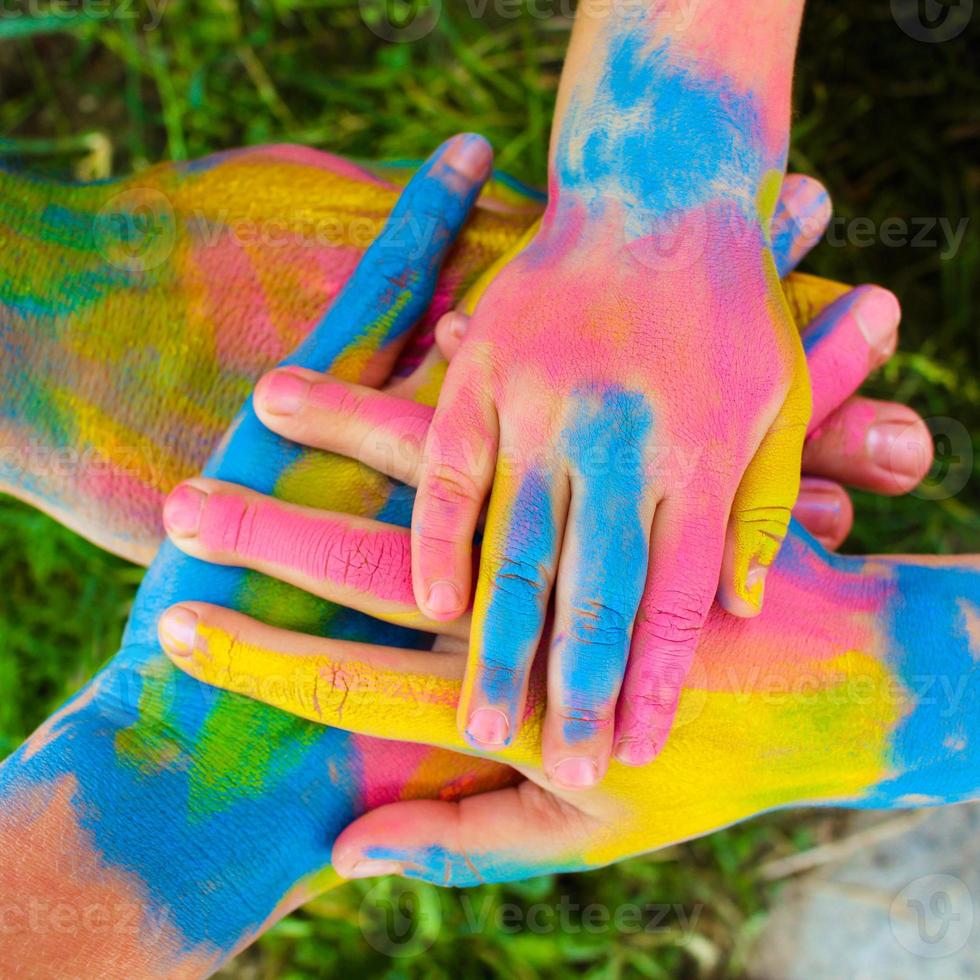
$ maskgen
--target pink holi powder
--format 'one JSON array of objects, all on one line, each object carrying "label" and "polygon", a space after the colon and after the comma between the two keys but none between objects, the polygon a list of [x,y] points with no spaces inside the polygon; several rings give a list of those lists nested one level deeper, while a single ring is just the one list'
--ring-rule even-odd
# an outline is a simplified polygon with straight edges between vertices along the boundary
[{"label": "pink holi powder", "polygon": [[371,531],[323,514],[313,517],[273,501],[264,500],[247,505],[241,497],[217,493],[209,495],[201,518],[199,539],[209,550],[288,567],[312,579],[371,594],[385,601],[415,608],[411,579],[410,544],[409,532],[401,529]]}]

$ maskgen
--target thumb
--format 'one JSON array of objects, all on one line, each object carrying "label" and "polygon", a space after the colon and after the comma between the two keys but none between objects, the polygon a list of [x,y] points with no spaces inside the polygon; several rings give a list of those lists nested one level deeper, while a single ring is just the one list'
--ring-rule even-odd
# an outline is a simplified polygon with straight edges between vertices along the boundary
[{"label": "thumb", "polygon": [[359,818],[341,833],[333,847],[333,866],[344,878],[358,878],[396,873],[440,885],[463,886],[519,879],[551,872],[586,868],[582,854],[599,821],[531,781],[524,781],[518,785],[453,802],[412,799],[383,806]]}]

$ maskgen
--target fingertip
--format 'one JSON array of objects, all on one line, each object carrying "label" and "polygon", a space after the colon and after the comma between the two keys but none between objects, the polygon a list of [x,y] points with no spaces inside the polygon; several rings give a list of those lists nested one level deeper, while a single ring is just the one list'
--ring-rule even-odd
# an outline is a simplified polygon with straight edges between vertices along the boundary
[{"label": "fingertip", "polygon": [[931,468],[934,457],[934,446],[931,433],[923,420],[910,410],[905,418],[889,418],[880,420],[870,427],[866,436],[866,448],[868,455],[874,463],[887,477],[885,492],[896,495],[907,493],[916,487],[925,477]]},{"label": "fingertip", "polygon": [[483,136],[473,133],[462,133],[450,139],[445,146],[442,158],[443,162],[472,183],[481,183],[489,177],[493,162],[493,151],[491,145]]},{"label": "fingertip", "polygon": [[884,364],[894,355],[898,341],[898,330],[901,317],[901,308],[897,297],[889,289],[875,285],[861,287],[853,307],[854,318],[871,351],[873,367],[878,367]]},{"label": "fingertip", "polygon": [[836,549],[847,537],[853,524],[853,505],[849,496],[841,485],[833,481],[806,476],[801,482],[801,490],[793,511],[794,516],[806,530],[830,550]]},{"label": "fingertip", "polygon": [[633,767],[643,766],[653,761],[658,753],[657,747],[650,739],[630,736],[619,739],[614,748],[614,757],[622,764]]},{"label": "fingertip", "polygon": [[311,387],[311,381],[304,376],[305,372],[290,368],[281,368],[267,373],[258,382],[252,399],[257,410],[273,416],[293,416],[299,413],[306,404]]},{"label": "fingertip", "polygon": [[196,610],[186,604],[180,604],[171,607],[163,613],[158,623],[158,638],[163,649],[171,658],[179,662],[191,657],[196,645],[199,616]]},{"label": "fingertip", "polygon": [[578,791],[590,789],[598,783],[604,774],[605,767],[600,771],[598,760],[585,756],[570,756],[560,760],[551,767],[551,779],[556,785],[565,790]]},{"label": "fingertip", "polygon": [[170,536],[177,539],[193,537],[199,533],[201,520],[208,495],[201,487],[185,481],[173,489],[164,502],[162,516],[165,529]]},{"label": "fingertip", "polygon": [[435,337],[437,346],[447,361],[452,361],[459,350],[469,325],[470,318],[467,314],[454,310],[443,315],[438,322],[435,329]]},{"label": "fingertip", "polygon": [[751,567],[743,580],[737,580],[720,588],[717,597],[719,605],[730,614],[739,618],[754,618],[762,613],[766,570],[761,566]]},{"label": "fingertip", "polygon": [[433,582],[427,589],[424,602],[420,604],[423,613],[431,619],[441,622],[449,621],[459,618],[465,611],[465,604],[462,600],[460,589],[452,582],[447,580]]},{"label": "fingertip", "polygon": [[480,707],[470,713],[462,729],[462,733],[469,743],[475,748],[481,749],[506,747],[509,741],[511,729],[510,721],[505,713],[497,709],[488,707]]}]

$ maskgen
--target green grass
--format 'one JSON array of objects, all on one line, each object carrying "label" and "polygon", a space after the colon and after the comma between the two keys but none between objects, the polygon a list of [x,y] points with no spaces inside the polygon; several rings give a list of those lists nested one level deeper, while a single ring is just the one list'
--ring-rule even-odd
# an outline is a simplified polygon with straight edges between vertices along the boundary
[{"label": "green grass", "polygon": [[[0,156],[31,169],[88,179],[139,169],[159,159],[191,157],[230,146],[276,140],[300,142],[359,157],[420,157],[453,132],[475,128],[492,139],[500,166],[534,182],[544,179],[549,122],[568,28],[567,19],[530,16],[471,18],[474,1],[452,0],[430,36],[410,44],[385,44],[363,26],[355,0],[171,1],[154,31],[151,8],[113,0],[116,15],[12,17],[9,3],[0,22]],[[735,975],[776,891],[757,876],[759,862],[832,836],[839,822],[832,813],[767,816],[699,841],[598,872],[460,892],[413,886],[424,954],[392,958],[366,943],[371,910],[383,906],[395,884],[350,884],[284,922],[227,972],[238,977],[503,977]],[[888,2],[813,1],[801,44],[792,166],[820,176],[833,190],[838,214],[846,219],[977,218],[980,192],[980,81],[967,51],[976,50],[980,13],[959,40],[930,45],[908,39],[891,20]],[[0,757],[11,749],[115,650],[140,571],[101,552],[22,505],[3,499],[0,518]],[[867,390],[908,402],[932,419],[939,434],[972,433],[951,451],[980,453],[980,353],[977,328],[980,245],[972,223],[956,256],[944,259],[936,247],[821,246],[806,268],[850,281],[880,281],[897,291],[906,310],[901,353]],[[932,502],[920,495],[897,500],[858,495],[859,524],[847,547],[862,551],[966,551],[980,546],[980,495],[975,477],[957,493]],[[571,905],[616,908],[656,903],[656,927],[642,932],[585,924]],[[561,910],[563,896],[571,929],[498,928],[496,916],[543,907]]]}]

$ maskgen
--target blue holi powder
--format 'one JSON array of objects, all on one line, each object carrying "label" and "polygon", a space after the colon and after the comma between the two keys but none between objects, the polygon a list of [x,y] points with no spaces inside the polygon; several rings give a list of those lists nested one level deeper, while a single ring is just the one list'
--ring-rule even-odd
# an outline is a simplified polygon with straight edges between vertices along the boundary
[{"label": "blue holi powder", "polygon": [[864,292],[859,288],[849,293],[845,294],[836,300],[820,313],[818,317],[806,328],[802,335],[802,342],[807,355],[811,354],[831,336],[835,328],[841,320],[862,297]]},{"label": "blue holi powder", "polygon": [[[471,887],[486,883],[521,880],[541,874],[542,870],[536,867],[532,855],[518,857],[504,854],[498,851],[463,854],[451,851],[439,844],[425,846],[400,848],[377,846],[365,849],[365,856],[371,859],[396,861],[404,865],[404,877],[420,879],[436,884],[443,884],[449,881],[455,887]],[[578,871],[588,867],[580,860],[571,860],[563,864],[555,862],[549,855],[538,859],[546,862],[548,874]]]},{"label": "blue holi powder", "polygon": [[[561,439],[573,476],[574,533],[582,551],[577,557],[571,604],[572,627],[566,635],[556,637],[553,655],[560,656],[562,681],[567,706],[588,713],[608,706],[618,689],[628,657],[630,628],[643,592],[649,553],[648,530],[641,518],[641,503],[647,482],[643,454],[655,419],[645,396],[613,386],[600,390],[579,390],[572,394],[576,407]],[[594,735],[594,727],[586,722],[570,720],[564,724],[564,737],[571,742]]]},{"label": "blue holi powder", "polygon": [[[143,580],[119,655],[61,714],[53,727],[61,735],[38,747],[29,760],[22,748],[0,768],[0,798],[5,806],[17,793],[65,775],[76,779],[75,813],[105,863],[134,873],[146,889],[151,908],[172,918],[188,949],[203,947],[228,952],[266,919],[284,894],[300,880],[328,866],[333,838],[355,816],[360,785],[360,761],[353,737],[201,685],[173,668],[159,649],[155,631],[160,614],[171,604],[186,598],[237,607],[250,572],[197,562],[166,542]],[[286,363],[324,370],[373,324],[398,294],[378,298],[377,281],[401,281],[404,262],[396,250],[388,246],[372,249],[320,325]],[[433,175],[428,163],[414,178],[392,214],[396,230],[408,211],[442,216],[442,237],[430,236],[428,253],[415,261],[416,281],[388,330],[386,342],[406,332],[428,307],[439,269],[438,247],[461,224],[476,192],[463,197]],[[261,426],[249,402],[205,473],[271,493],[283,472],[299,458],[301,451]],[[176,759],[136,763],[117,750],[119,738],[150,745],[158,735],[180,752]],[[194,767],[218,751],[230,762],[226,781],[217,785],[195,776]],[[145,691],[163,690],[162,717],[142,718],[138,706]],[[272,766],[256,771],[251,755],[262,742],[276,746]],[[217,710],[226,722],[215,727],[208,747],[197,741]],[[367,618],[362,616],[366,640],[392,635]]]},{"label": "blue holi powder", "polygon": [[916,709],[901,720],[892,736],[890,766],[899,775],[881,782],[864,803],[871,807],[901,805],[903,797],[928,796],[947,803],[971,799],[980,795],[980,663],[971,647],[963,605],[969,604],[980,611],[980,572],[966,568],[939,569],[935,567],[896,564],[893,573],[898,593],[889,610],[890,666],[897,671],[901,683],[916,699]]},{"label": "blue holi powder", "polygon": [[693,209],[720,198],[751,195],[766,169],[780,164],[763,160],[758,110],[754,96],[732,92],[724,79],[708,80],[671,62],[668,43],[647,51],[640,32],[633,31],[611,38],[608,67],[598,84],[594,100],[609,116],[612,109],[622,116],[603,125],[595,119],[595,107],[573,101],[563,122],[557,159],[559,183],[563,191],[573,191],[597,213],[602,212],[606,196],[643,210],[648,217],[655,218]]},{"label": "blue holi powder", "polygon": [[[547,597],[528,584],[528,579],[543,588],[545,583],[538,580],[540,570],[551,566],[554,561],[556,534],[552,505],[552,485],[550,476],[535,468],[523,478],[511,515],[511,523],[504,547],[504,554],[515,562],[500,569],[493,584],[493,594],[487,608],[483,632],[481,656],[485,672],[480,686],[488,703],[499,706],[512,716],[517,715],[521,685],[514,675],[526,672],[534,658],[545,611],[543,607]],[[521,575],[519,579],[509,578],[515,571]]]}]

